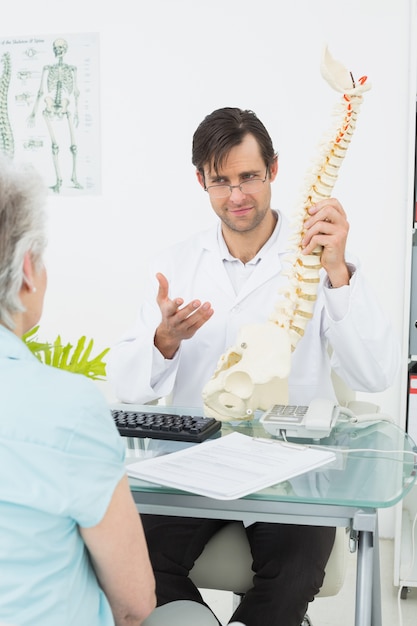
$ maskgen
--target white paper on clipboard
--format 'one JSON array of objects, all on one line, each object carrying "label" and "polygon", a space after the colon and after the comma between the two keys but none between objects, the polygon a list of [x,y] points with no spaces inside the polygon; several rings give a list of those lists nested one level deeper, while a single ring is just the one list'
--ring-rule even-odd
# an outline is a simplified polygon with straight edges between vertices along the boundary
[{"label": "white paper on clipboard", "polygon": [[335,461],[337,457],[333,451],[296,445],[269,439],[258,439],[235,432],[220,438],[201,443],[189,448],[159,457],[133,463],[127,466],[127,474],[132,477],[220,500],[230,500],[242,497]]}]

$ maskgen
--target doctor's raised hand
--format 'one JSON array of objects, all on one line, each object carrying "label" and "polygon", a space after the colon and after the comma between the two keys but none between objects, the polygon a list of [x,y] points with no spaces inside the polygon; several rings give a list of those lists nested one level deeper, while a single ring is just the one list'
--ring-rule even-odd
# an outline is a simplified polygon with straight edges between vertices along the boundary
[{"label": "doctor's raised hand", "polygon": [[161,273],[157,273],[156,277],[159,283],[159,287],[157,297],[157,303],[161,311],[162,319],[155,332],[154,343],[157,348],[166,359],[172,359],[179,347],[182,340],[191,338],[210,318],[214,312],[209,302],[200,303],[200,300],[193,300],[183,307],[184,300],[181,298],[169,299],[169,286],[167,278]]}]

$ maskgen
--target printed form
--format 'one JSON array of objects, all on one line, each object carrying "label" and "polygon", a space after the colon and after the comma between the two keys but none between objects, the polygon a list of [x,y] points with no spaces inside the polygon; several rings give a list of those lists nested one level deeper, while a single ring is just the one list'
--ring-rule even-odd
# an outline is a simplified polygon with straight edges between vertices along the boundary
[{"label": "printed form", "polygon": [[236,432],[217,439],[207,441],[170,454],[133,463],[127,466],[127,474],[135,478],[162,485],[221,500],[231,500],[245,496],[322,466],[326,466],[336,460],[336,454],[329,450],[313,448],[306,445],[295,444],[272,439],[253,438]]}]

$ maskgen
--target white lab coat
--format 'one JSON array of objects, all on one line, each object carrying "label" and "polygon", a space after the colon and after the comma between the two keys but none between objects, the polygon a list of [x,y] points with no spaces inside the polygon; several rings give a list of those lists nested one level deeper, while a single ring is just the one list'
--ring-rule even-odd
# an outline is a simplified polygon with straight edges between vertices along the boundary
[{"label": "white lab coat", "polygon": [[[224,266],[218,243],[220,225],[175,245],[158,255],[151,265],[151,276],[149,288],[135,324],[110,351],[107,366],[108,378],[120,402],[143,404],[167,396],[173,406],[202,407],[202,389],[213,374],[220,356],[235,343],[238,330],[244,324],[267,321],[289,280],[281,271],[288,246],[289,227],[286,219],[279,213],[277,240],[266,252],[236,296]],[[382,391],[391,385],[400,363],[400,344],[389,322],[356,263],[350,285],[337,289],[326,287],[327,278],[324,271],[312,320],[308,323],[305,335],[299,342],[293,354],[289,384],[290,403],[307,404],[315,397],[335,397],[330,375],[332,367],[352,390],[371,392]],[[154,334],[162,316],[156,302],[158,283],[154,275],[160,271],[168,278],[170,298],[182,297],[186,304],[195,299],[211,302],[214,312],[212,317],[190,340],[185,340],[172,360],[165,360],[153,344]],[[328,350],[329,344],[332,348],[331,361]]]}]

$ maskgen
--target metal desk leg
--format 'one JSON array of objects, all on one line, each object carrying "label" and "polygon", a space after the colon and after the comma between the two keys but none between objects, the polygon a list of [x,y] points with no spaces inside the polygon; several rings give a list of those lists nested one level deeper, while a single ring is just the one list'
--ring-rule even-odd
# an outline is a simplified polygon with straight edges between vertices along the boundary
[{"label": "metal desk leg", "polygon": [[355,626],[382,626],[381,601],[380,574],[379,547],[379,540],[377,524],[376,518],[374,530],[363,530],[358,533],[357,572],[356,591]]},{"label": "metal desk leg", "polygon": [[380,558],[378,524],[378,518],[376,518],[376,522],[373,539],[374,543],[374,547],[373,551],[374,555],[373,564],[373,578],[372,601],[372,626],[382,626],[381,596],[380,562]]},{"label": "metal desk leg", "polygon": [[373,531],[360,531],[358,537],[357,568],[356,591],[355,622],[355,626],[371,626],[372,610],[373,569]]}]

